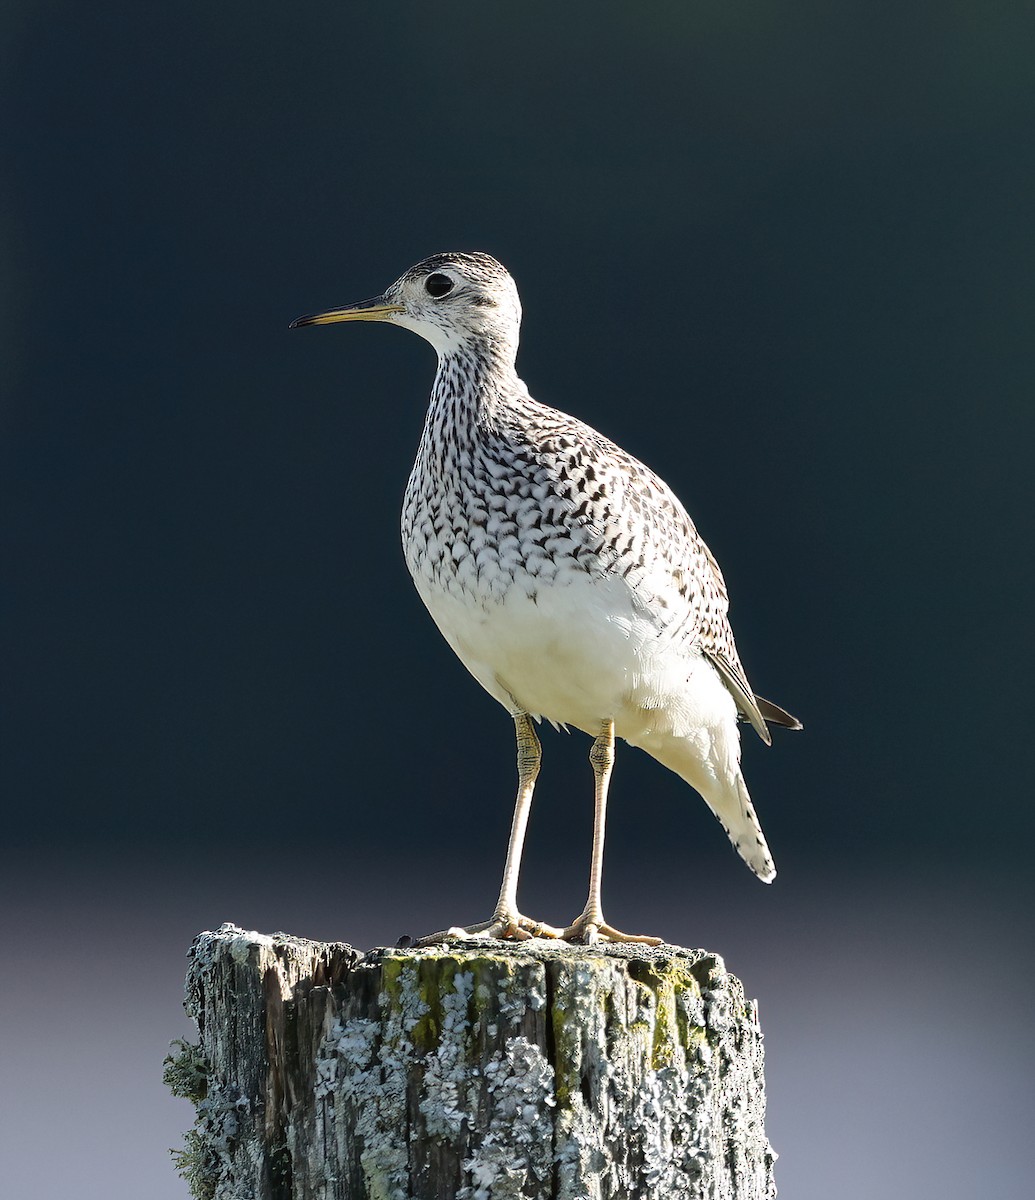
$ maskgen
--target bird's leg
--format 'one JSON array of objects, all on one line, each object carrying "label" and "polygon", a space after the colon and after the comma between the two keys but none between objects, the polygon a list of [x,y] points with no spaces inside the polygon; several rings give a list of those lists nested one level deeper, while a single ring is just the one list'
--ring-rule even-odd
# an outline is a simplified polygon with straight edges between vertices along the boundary
[{"label": "bird's leg", "polygon": [[603,918],[601,903],[601,887],[607,796],[615,755],[614,720],[608,719],[602,723],[601,731],[592,746],[589,755],[595,778],[594,819],[589,895],[584,911],[561,935],[566,940],[576,940],[592,943],[601,940],[620,942],[639,942],[653,945],[660,944],[662,939],[650,936],[625,934],[606,924]]},{"label": "bird's leg", "polygon": [[555,938],[560,936],[560,930],[522,916],[517,907],[517,889],[522,851],[533,792],[541,761],[541,746],[530,717],[523,712],[514,716],[517,746],[518,787],[501,890],[492,918],[488,921],[466,927],[456,927],[422,938],[417,944],[422,945],[451,940],[500,938],[526,940],[536,936]]},{"label": "bird's leg", "polygon": [[539,772],[541,760],[541,745],[528,714],[520,714],[515,717],[515,726],[517,749],[518,787],[501,889],[493,916],[494,921],[512,923],[517,914],[517,887],[523,846],[535,783]]}]

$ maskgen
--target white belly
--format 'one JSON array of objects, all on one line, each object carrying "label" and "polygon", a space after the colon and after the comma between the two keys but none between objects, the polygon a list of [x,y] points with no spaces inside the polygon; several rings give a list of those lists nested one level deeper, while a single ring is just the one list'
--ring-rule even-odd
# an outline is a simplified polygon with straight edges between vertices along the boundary
[{"label": "white belly", "polygon": [[595,736],[604,720],[614,719],[617,735],[634,742],[657,735],[687,736],[697,729],[729,720],[734,706],[710,664],[695,650],[667,635],[649,615],[637,610],[623,580],[594,578],[582,572],[563,585],[539,588],[534,600],[515,587],[502,598],[473,604],[417,578],[418,591],[443,635],[470,672],[510,713],[527,712],[559,724],[572,725]]}]

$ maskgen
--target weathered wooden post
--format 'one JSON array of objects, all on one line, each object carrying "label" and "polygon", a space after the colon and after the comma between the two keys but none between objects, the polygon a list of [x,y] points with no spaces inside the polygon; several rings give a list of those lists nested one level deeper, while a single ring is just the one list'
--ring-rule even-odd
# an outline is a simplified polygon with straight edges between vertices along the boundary
[{"label": "weathered wooden post", "polygon": [[168,1061],[166,1077],[173,1090],[194,1100],[198,1116],[178,1163],[198,1200],[682,1200],[764,1200],[775,1195],[772,1152],[765,1134],[762,1038],[754,1008],[716,955],[668,946],[608,945],[583,947],[539,941],[356,951],[344,944],[320,944],[281,934],[266,936],[227,925],[195,939],[187,982],[187,1006],[201,1037]]}]

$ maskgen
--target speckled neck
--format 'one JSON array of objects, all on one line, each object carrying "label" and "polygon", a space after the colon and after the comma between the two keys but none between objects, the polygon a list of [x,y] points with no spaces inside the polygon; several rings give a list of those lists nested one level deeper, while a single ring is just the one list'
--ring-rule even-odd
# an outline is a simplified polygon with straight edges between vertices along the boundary
[{"label": "speckled neck", "polygon": [[430,399],[430,409],[440,408],[454,415],[456,428],[493,419],[501,404],[511,398],[515,392],[526,390],[516,374],[514,350],[502,343],[480,341],[463,347],[440,357]]},{"label": "speckled neck", "polygon": [[418,454],[418,464],[434,478],[443,481],[459,469],[463,474],[470,470],[472,455],[486,437],[498,428],[503,412],[512,407],[516,399],[527,392],[516,374],[513,355],[491,343],[477,343],[440,357]]}]

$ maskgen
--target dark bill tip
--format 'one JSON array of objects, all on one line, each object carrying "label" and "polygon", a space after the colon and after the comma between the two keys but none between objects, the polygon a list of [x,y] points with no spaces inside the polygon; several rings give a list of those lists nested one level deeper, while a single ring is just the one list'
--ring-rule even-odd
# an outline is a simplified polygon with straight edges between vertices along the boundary
[{"label": "dark bill tip", "polygon": [[302,316],[289,325],[290,329],[312,325],[321,325],[349,321],[381,321],[390,320],[395,314],[404,311],[402,305],[389,301],[383,296],[378,296],[353,305]]}]

